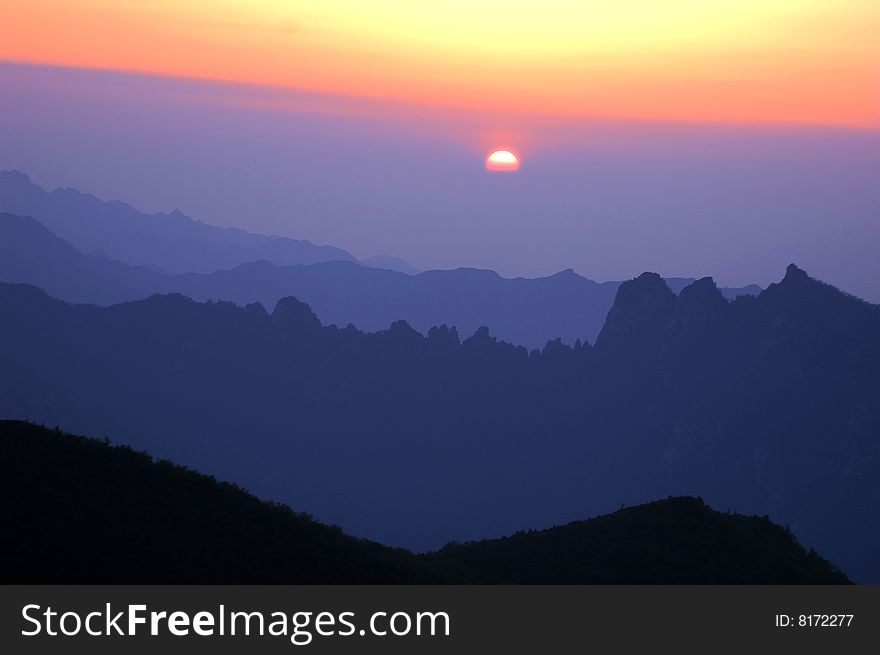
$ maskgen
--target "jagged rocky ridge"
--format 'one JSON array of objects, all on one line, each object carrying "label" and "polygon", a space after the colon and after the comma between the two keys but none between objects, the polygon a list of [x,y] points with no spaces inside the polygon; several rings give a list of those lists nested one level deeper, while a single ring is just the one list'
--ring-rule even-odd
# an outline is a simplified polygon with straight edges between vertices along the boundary
[{"label": "jagged rocky ridge", "polygon": [[438,327],[423,336],[401,321],[376,334],[320,325],[316,316],[297,300],[281,301],[270,315],[261,305],[199,304],[180,296],[161,296],[106,308],[65,305],[26,285],[0,285],[0,414],[37,420],[91,434],[108,434],[151,452],[243,484],[264,498],[280,499],[361,536],[418,549],[435,548],[450,539],[474,539],[573,520],[668,495],[700,495],[717,508],[767,515],[790,528],[803,543],[827,555],[857,581],[878,580],[880,423],[880,309],[816,281],[792,265],[782,281],[757,296],[726,301],[708,278],[674,295],[655,274],[646,274],[622,285],[595,346],[554,343],[533,352],[498,341],[484,328],[463,341],[451,328]]},{"label": "jagged rocky ridge", "polygon": [[[620,282],[597,283],[568,270],[543,278],[504,278],[492,271],[475,269],[435,270],[413,275],[361,265],[353,261],[331,261],[292,266],[278,266],[269,261],[252,261],[228,270],[170,275],[145,266],[133,266],[103,256],[85,255],[32,218],[0,213],[0,281],[32,283],[58,299],[104,305],[149,297],[152,293],[182,293],[197,300],[222,299],[244,304],[258,301],[270,308],[282,297],[293,295],[310,304],[325,324],[354,325],[367,332],[385,329],[395,320],[404,319],[423,334],[437,323],[447,322],[468,335],[482,325],[491,325],[495,335],[517,345],[542,348],[547,341],[558,338],[571,345],[578,339],[594,342],[612,303]],[[758,286],[722,290],[727,297],[759,293]],[[691,281],[677,277],[666,282],[677,289]],[[194,248],[192,240],[183,242]]]}]

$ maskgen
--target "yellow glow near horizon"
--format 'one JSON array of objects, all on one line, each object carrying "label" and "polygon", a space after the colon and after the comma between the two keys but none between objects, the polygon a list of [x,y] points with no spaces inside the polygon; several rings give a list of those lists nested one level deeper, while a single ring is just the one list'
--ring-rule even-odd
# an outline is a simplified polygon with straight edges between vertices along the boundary
[{"label": "yellow glow near horizon", "polygon": [[166,0],[0,0],[0,59],[171,74],[402,99],[441,105],[574,116],[601,116],[668,120],[820,122],[877,127],[880,120],[880,39],[880,3],[872,0],[637,0],[613,3],[595,0],[445,0],[441,4],[403,0],[193,0],[183,3]]}]

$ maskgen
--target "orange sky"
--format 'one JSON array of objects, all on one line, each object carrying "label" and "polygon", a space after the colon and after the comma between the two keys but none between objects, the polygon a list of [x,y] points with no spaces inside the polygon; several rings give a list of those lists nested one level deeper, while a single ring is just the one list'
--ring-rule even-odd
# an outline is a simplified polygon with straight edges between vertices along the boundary
[{"label": "orange sky", "polygon": [[873,0],[634,0],[615,2],[583,0],[414,2],[410,0],[188,0],[0,0],[0,60],[148,72],[408,100],[440,106],[571,116],[722,122],[781,122],[880,127],[880,1]]}]

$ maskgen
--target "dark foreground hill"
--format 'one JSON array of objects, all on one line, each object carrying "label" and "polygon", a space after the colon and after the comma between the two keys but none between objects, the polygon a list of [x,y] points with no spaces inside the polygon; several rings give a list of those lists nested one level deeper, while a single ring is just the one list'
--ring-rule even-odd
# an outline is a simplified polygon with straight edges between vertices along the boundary
[{"label": "dark foreground hill", "polygon": [[268,583],[272,582],[327,583],[427,582],[427,567],[408,552],[356,539],[279,504],[265,503],[235,486],[163,461],[154,461],[146,454],[95,439],[76,437],[27,423],[0,420],[2,506],[5,525],[2,562],[4,583]]},{"label": "dark foreground hill", "polygon": [[438,553],[423,556],[354,538],[283,506],[260,501],[240,488],[125,448],[16,421],[0,421],[0,442],[5,456],[0,461],[0,496],[6,528],[1,547],[4,583],[415,583],[423,582],[572,583],[708,583],[823,584],[848,583],[847,577],[814,552],[806,552],[786,530],[763,518],[717,513],[695,498],[672,498],[540,532],[521,533],[504,539],[449,546]]},{"label": "dark foreground hill", "polygon": [[460,544],[453,543],[428,558],[433,562],[459,564],[464,570],[478,572],[483,580],[521,584],[699,584],[711,579],[719,584],[749,584],[758,579],[768,584],[806,584],[811,580],[839,584],[847,581],[846,576],[811,549],[808,553],[799,545],[789,531],[766,518],[713,510],[697,497],[671,497],[666,499],[619,510],[613,513],[540,531],[524,531],[508,537]]}]

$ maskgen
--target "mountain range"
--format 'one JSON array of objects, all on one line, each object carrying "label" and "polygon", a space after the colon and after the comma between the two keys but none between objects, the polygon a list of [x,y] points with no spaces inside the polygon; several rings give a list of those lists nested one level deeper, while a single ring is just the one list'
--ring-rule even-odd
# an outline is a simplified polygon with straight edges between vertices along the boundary
[{"label": "mountain range", "polygon": [[785,529],[763,518],[716,512],[696,498],[672,498],[543,531],[522,532],[505,539],[450,545],[437,552],[420,555],[355,538],[282,505],[262,502],[240,488],[132,450],[20,422],[0,421],[0,441],[5,456],[0,461],[0,501],[5,519],[15,526],[15,538],[0,541],[4,583],[168,584],[489,583],[843,584],[849,579],[816,553],[805,551]]},{"label": "mountain range", "polygon": [[269,260],[281,264],[304,264],[326,261],[357,261],[354,256],[339,248],[315,245],[308,241],[258,234],[235,228],[221,228],[197,221],[176,210],[167,213],[145,214],[120,201],[104,202],[93,195],[70,188],[59,188],[49,193],[32,182],[25,174],[14,170],[0,171],[0,211],[36,217],[53,232],[82,252],[119,260],[138,266],[145,266],[173,273],[196,271],[208,272],[258,260]]},{"label": "mountain range", "polygon": [[709,277],[674,292],[660,276],[649,272],[620,285],[595,344],[552,341],[533,351],[498,340],[485,327],[463,340],[454,328],[438,325],[423,335],[401,320],[376,333],[323,325],[307,304],[289,296],[278,301],[270,313],[259,303],[197,302],[176,293],[108,306],[68,305],[27,284],[0,284],[0,416],[38,421],[91,435],[104,435],[247,487],[260,497],[289,503],[359,536],[416,550],[436,549],[448,541],[498,537],[523,529],[559,524],[668,496],[700,495],[717,508],[763,515],[788,526],[801,542],[824,553],[856,581],[880,581],[880,441],[880,308],[842,293],[791,265],[782,280],[756,295],[727,300]]},{"label": "mountain range", "polygon": [[[657,539],[667,539],[663,525],[698,534],[709,524],[721,531],[698,542],[717,544],[722,532],[742,555],[763,539],[812,576],[788,532],[830,558],[856,581],[880,582],[880,342],[880,309],[811,278],[794,264],[769,288],[719,289],[711,279],[663,278],[651,272],[625,282],[595,282],[570,270],[539,279],[505,278],[492,271],[473,269],[418,271],[399,258],[380,256],[360,261],[340,248],[207,225],[179,213],[148,214],[71,189],[44,190],[16,171],[0,172],[0,417],[38,421],[113,439],[247,487],[261,498],[293,505],[360,537],[432,554],[420,556],[333,533],[285,509],[296,525],[337,555],[325,579],[501,582],[688,580],[668,557],[660,568],[655,550],[642,570],[633,563],[646,554],[625,541],[656,517]],[[609,579],[596,564],[622,549],[629,553]],[[265,510],[235,490],[241,520]],[[636,504],[637,528],[620,512],[585,523],[577,520],[618,510]],[[363,579],[338,561],[350,556],[377,574]],[[275,559],[291,580],[305,580],[301,563],[283,562]],[[725,567],[715,559],[691,581],[717,577]],[[696,495],[729,512],[720,515],[685,497]],[[739,514],[763,514],[787,529],[746,519]],[[771,578],[739,562],[753,581]],[[134,521],[123,533],[143,540]],[[51,434],[52,453],[68,452]],[[561,527],[505,537],[522,529]],[[239,580],[265,579],[242,570]],[[83,447],[102,461],[107,452]]]},{"label": "mountain range", "polygon": [[[171,275],[155,269],[154,264],[135,266],[111,258],[84,254],[35,219],[0,212],[0,281],[33,283],[54,296],[71,302],[108,304],[147,297],[154,293],[181,293],[198,300],[222,299],[244,304],[258,302],[272,308],[279,299],[291,295],[310,304],[325,324],[352,325],[369,332],[383,329],[402,318],[424,334],[435,325],[447,323],[468,334],[487,324],[500,339],[534,349],[560,337],[568,345],[580,340],[595,342],[620,282],[597,283],[569,270],[544,278],[504,278],[492,271],[475,269],[434,270],[415,274],[383,269],[407,269],[406,263],[389,257],[382,259],[383,267],[366,266],[353,260],[320,262],[307,265],[279,266],[267,260],[244,263],[228,270]],[[725,297],[760,293],[760,287],[721,289]],[[670,278],[665,282],[677,291],[694,281],[686,278]]]}]

